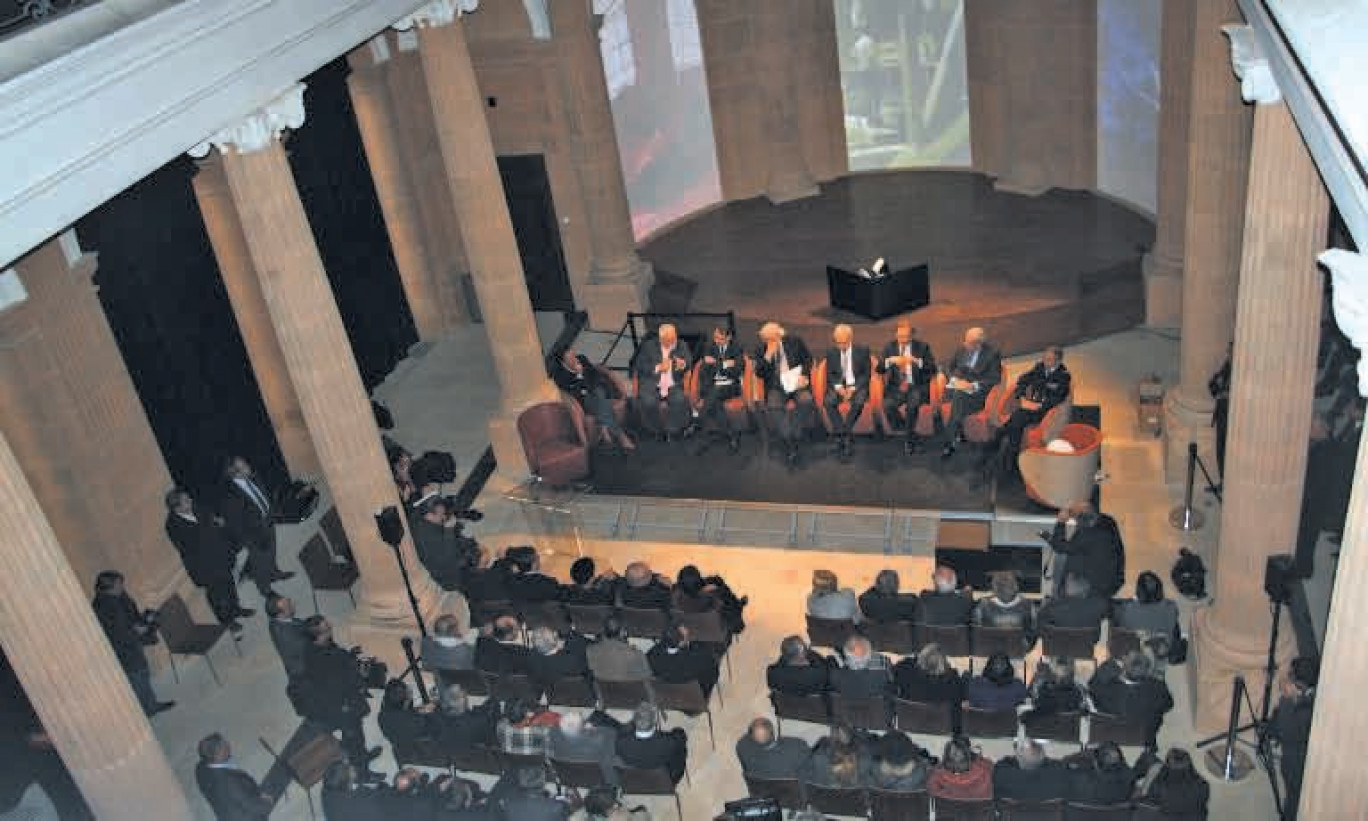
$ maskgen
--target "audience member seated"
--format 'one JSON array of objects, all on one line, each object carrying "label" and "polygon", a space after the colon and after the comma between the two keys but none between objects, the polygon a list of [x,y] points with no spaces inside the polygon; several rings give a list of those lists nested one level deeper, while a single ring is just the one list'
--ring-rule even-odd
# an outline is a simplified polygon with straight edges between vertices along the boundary
[{"label": "audience member seated", "polygon": [[665,768],[670,775],[672,781],[677,784],[684,775],[687,758],[687,738],[684,729],[676,728],[662,733],[658,727],[659,713],[654,704],[644,702],[636,708],[631,724],[624,727],[617,738],[616,749],[619,760],[626,766],[639,769]]},{"label": "audience member seated", "polygon": [[510,600],[510,593],[507,584],[511,571],[511,564],[502,557],[492,560],[489,551],[481,550],[479,561],[464,574],[461,591],[470,602],[505,601]]},{"label": "audience member seated", "polygon": [[610,787],[598,787],[590,790],[583,800],[584,821],[651,821],[650,812],[642,805],[629,808],[620,803],[616,789]]},{"label": "audience member seated", "polygon": [[651,669],[645,654],[628,642],[622,622],[618,617],[612,616],[605,620],[603,632],[597,641],[589,645],[586,652],[588,664],[595,678],[613,681],[643,681],[651,678]]},{"label": "audience member seated", "polygon": [[989,657],[981,675],[970,678],[966,687],[966,700],[969,706],[977,709],[989,711],[1004,711],[1013,710],[1025,700],[1027,693],[1025,683],[1017,677],[1011,661],[1005,654],[997,653]]},{"label": "audience member seated", "polygon": [[[239,768],[232,759],[229,742],[218,733],[212,733],[201,740],[198,745],[199,761],[195,770],[196,781],[203,796],[218,818],[224,821],[264,821],[269,817],[276,800],[263,791],[254,778]],[[7,761],[6,768],[12,768],[16,762]]]},{"label": "audience member seated", "polygon": [[1130,800],[1135,790],[1135,773],[1128,765],[1121,749],[1116,743],[1108,741],[1094,747],[1087,748],[1065,759],[1064,763],[1069,776],[1068,800],[1099,805],[1117,804]]},{"label": "audience member seated", "polygon": [[519,642],[521,627],[516,617],[506,615],[499,617],[482,631],[476,642],[475,665],[478,670],[493,674],[530,674],[532,651]]},{"label": "audience member seated", "polygon": [[891,665],[886,656],[875,652],[869,640],[863,636],[855,635],[847,639],[843,647],[841,666],[837,666],[830,671],[831,690],[846,697],[863,698],[888,695],[891,688]]},{"label": "audience member seated", "polygon": [[457,590],[464,586],[465,575],[478,564],[480,554],[479,545],[475,540],[462,535],[463,522],[452,514],[445,496],[435,495],[430,497],[417,508],[418,515],[410,518],[410,526],[416,555],[432,576],[445,590]]},{"label": "audience member seated", "polygon": [[781,654],[778,660],[767,668],[767,684],[772,691],[797,696],[813,695],[826,692],[830,687],[830,671],[833,665],[832,660],[810,649],[801,637],[795,635],[784,638],[781,643]]},{"label": "audience member seated", "polygon": [[918,595],[900,592],[900,579],[895,570],[884,569],[877,574],[874,585],[859,597],[859,606],[864,618],[877,622],[916,621],[920,611]]},{"label": "audience member seated", "polygon": [[736,742],[736,754],[745,775],[764,779],[800,779],[806,775],[812,751],[808,744],[798,737],[777,737],[773,723],[767,718],[756,718],[750,723],[748,732]]},{"label": "audience member seated", "polygon": [[436,704],[428,704],[415,709],[408,684],[400,679],[392,679],[387,684],[378,718],[378,725],[385,738],[393,747],[408,750],[412,749],[415,741],[421,738],[437,738],[440,734],[440,725],[433,714]]},{"label": "audience member seated", "polygon": [[585,762],[595,762],[599,764],[605,783],[615,785],[617,781],[615,767],[615,730],[606,726],[600,726],[578,712],[572,711],[562,715],[558,726],[551,729],[549,737],[549,753],[551,758],[562,761]]},{"label": "audience member seated", "polygon": [[1206,817],[1210,788],[1208,783],[1196,770],[1189,754],[1181,748],[1173,748],[1168,751],[1162,764],[1151,776],[1144,790],[1144,801],[1158,806],[1164,815],[1178,815]]},{"label": "audience member seated", "polygon": [[1182,643],[1178,608],[1174,601],[1165,598],[1163,584],[1158,575],[1146,570],[1136,579],[1135,598],[1117,603],[1112,616],[1112,625],[1134,631],[1140,634],[1145,645],[1154,652],[1157,660],[1168,660],[1172,654],[1173,648]]},{"label": "audience member seated", "polygon": [[1111,659],[1099,667],[1089,684],[1090,692],[1096,711],[1120,717],[1127,722],[1148,728],[1149,745],[1154,746],[1157,733],[1165,715],[1173,706],[1173,699],[1165,682],[1154,677],[1152,659],[1143,651],[1134,651],[1127,654],[1120,664]]},{"label": "audience member seated", "polygon": [[932,765],[930,756],[906,734],[897,730],[890,730],[881,737],[874,746],[874,758],[870,774],[870,786],[881,790],[893,792],[917,792],[925,789]]},{"label": "audience member seated", "polygon": [[813,572],[812,589],[807,599],[806,614],[821,619],[859,621],[860,615],[853,589],[839,587],[837,576],[832,571],[819,569]]},{"label": "audience member seated", "polygon": [[370,821],[383,813],[377,793],[373,788],[360,784],[354,767],[347,760],[340,760],[331,765],[325,774],[321,795],[321,801],[325,818],[329,821]]},{"label": "audience member seated", "polygon": [[623,581],[618,587],[619,604],[624,607],[639,609],[668,609],[671,602],[671,586],[668,579],[652,572],[649,566],[643,562],[633,562],[626,568]]},{"label": "audience member seated", "polygon": [[587,655],[587,642],[583,636],[573,632],[563,637],[550,627],[535,628],[530,634],[534,652],[528,659],[529,673],[541,688],[547,688],[560,679],[585,677],[589,674]]},{"label": "audience member seated", "polygon": [[496,809],[483,800],[481,791],[476,783],[458,778],[445,782],[445,790],[444,805],[439,809],[437,817],[441,821],[496,821]]},{"label": "audience member seated", "polygon": [[571,809],[569,805],[547,793],[546,768],[541,766],[522,766],[517,768],[515,775],[515,786],[502,794],[497,801],[498,818],[513,821],[558,821],[570,818]]},{"label": "audience member seated", "polygon": [[503,702],[503,714],[496,726],[496,738],[499,749],[507,753],[518,755],[545,755],[548,751],[550,730],[559,724],[560,715],[544,708],[540,704],[525,702],[519,698]]},{"label": "audience member seated", "polygon": [[1063,713],[1080,712],[1085,708],[1087,697],[1086,693],[1076,681],[1073,660],[1062,658],[1053,661],[1041,659],[1028,689],[1030,709],[1022,713],[1022,723],[1028,735],[1033,732],[1032,727],[1034,722]]},{"label": "audience member seated", "polygon": [[527,546],[518,548],[512,548],[506,553],[512,564],[512,572],[508,578],[506,584],[511,600],[518,604],[534,604],[559,600],[560,584],[558,580],[540,572],[540,557],[534,547]]},{"label": "audience member seated", "polygon": [[378,817],[404,818],[422,821],[435,818],[438,807],[442,801],[440,785],[446,783],[446,776],[436,788],[430,785],[426,775],[413,768],[406,768],[396,773],[390,787],[381,786],[377,789]]},{"label": "audience member seated", "polygon": [[682,625],[670,625],[666,630],[663,637],[647,654],[648,663],[655,678],[670,683],[698,682],[705,697],[710,697],[719,677],[719,661],[708,648],[692,643],[689,629]]},{"label": "audience member seated", "polygon": [[560,600],[566,604],[579,605],[611,605],[615,602],[618,577],[610,571],[601,575],[596,575],[596,566],[594,560],[588,557],[581,557],[572,564],[570,571],[571,583],[560,587]]},{"label": "audience member seated", "polygon": [[455,683],[441,688],[438,694],[439,710],[437,715],[441,742],[444,749],[453,750],[492,745],[495,740],[498,701],[491,699],[478,706],[472,707],[463,688]]},{"label": "audience member seated", "polygon": [[1110,604],[1109,600],[1094,595],[1090,583],[1086,577],[1070,573],[1064,584],[1063,596],[1049,599],[1041,609],[1039,615],[1039,624],[1042,631],[1048,628],[1067,628],[1071,629],[1100,628],[1101,622],[1106,615]]},{"label": "audience member seated", "polygon": [[1021,596],[1017,575],[1012,572],[998,572],[991,575],[992,594],[976,601],[972,617],[973,625],[991,628],[1019,629],[1025,631],[1027,638],[1026,650],[1034,643],[1036,624],[1035,603]]},{"label": "audience member seated", "polygon": [[958,589],[957,575],[953,568],[942,565],[936,568],[933,574],[933,589],[921,592],[920,597],[922,622],[932,625],[943,626],[969,625],[974,605],[972,597]]},{"label": "audience member seated", "polygon": [[1008,798],[1023,801],[1041,801],[1066,798],[1069,786],[1069,773],[1061,762],[1047,758],[1042,744],[1030,739],[1019,739],[1015,745],[1015,755],[1000,759],[993,768],[992,787],[994,798]]},{"label": "audience member seated", "polygon": [[421,643],[422,665],[425,670],[433,671],[440,678],[443,671],[475,669],[475,646],[465,640],[463,629],[458,618],[451,614],[443,614],[433,622],[432,634],[423,638]]},{"label": "audience member seated", "polygon": [[729,632],[733,634],[741,632],[744,628],[743,610],[748,601],[746,597],[738,598],[720,575],[704,577],[695,565],[686,565],[680,570],[672,591],[671,607],[675,610],[687,613],[703,613],[718,609]]},{"label": "audience member seated", "polygon": [[898,694],[901,698],[922,703],[945,703],[950,704],[954,726],[958,728],[961,703],[964,699],[964,681],[934,642],[922,647],[915,657],[905,657],[894,668],[894,678]]},{"label": "audience member seated", "polygon": [[871,768],[871,753],[864,741],[852,728],[842,724],[833,724],[826,736],[819,740],[814,747],[806,780],[811,783],[826,787],[851,788],[867,785],[867,777]]},{"label": "audience member seated", "polygon": [[993,799],[993,763],[977,753],[968,739],[958,736],[946,743],[941,761],[932,771],[928,780],[928,792],[935,798],[962,800]]}]

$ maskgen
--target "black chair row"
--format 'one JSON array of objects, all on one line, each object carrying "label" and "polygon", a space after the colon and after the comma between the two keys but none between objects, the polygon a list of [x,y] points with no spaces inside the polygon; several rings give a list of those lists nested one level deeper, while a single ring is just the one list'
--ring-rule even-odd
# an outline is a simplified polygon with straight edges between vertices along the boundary
[{"label": "black chair row", "polygon": [[[850,636],[857,634],[867,637],[878,651],[901,655],[913,655],[926,645],[936,643],[947,657],[986,657],[999,652],[1016,660],[1025,657],[1031,645],[1027,632],[1019,628],[998,628],[963,625],[946,626],[902,621],[894,622],[864,622],[858,625],[849,620],[833,620],[807,616],[809,643],[813,646],[839,649]],[[1043,655],[1048,657],[1093,660],[1095,646],[1100,639],[1100,629],[1046,627],[1039,632]],[[1130,631],[1122,631],[1135,640],[1138,647],[1138,635]]]}]

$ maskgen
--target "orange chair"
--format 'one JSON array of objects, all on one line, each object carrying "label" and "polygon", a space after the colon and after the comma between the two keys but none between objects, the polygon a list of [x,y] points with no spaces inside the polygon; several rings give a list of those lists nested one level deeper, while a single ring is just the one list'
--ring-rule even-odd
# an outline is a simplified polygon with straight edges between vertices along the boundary
[{"label": "orange chair", "polygon": [[[1022,441],[1022,447],[1041,447],[1057,437],[1070,420],[1072,415],[1074,389],[1078,386],[1074,377],[1069,397],[1047,412],[1039,422],[1026,428]],[[1005,424],[1019,406],[1020,400],[1013,391],[1008,390],[1005,395],[997,415],[999,428]]]},{"label": "orange chair", "polygon": [[583,428],[577,425],[571,409],[562,402],[544,402],[529,407],[518,416],[517,427],[531,473],[549,485],[559,487],[566,486],[589,476],[589,447]]},{"label": "orange chair", "polygon": [[[752,429],[752,418],[750,412],[754,378],[753,365],[749,358],[739,354],[745,361],[740,394],[723,402],[723,409],[731,429],[738,431],[746,431]],[[692,409],[697,412],[701,411],[703,404],[702,389],[700,374],[703,363],[701,358],[691,369],[685,384],[686,393]]]},{"label": "orange chair", "polygon": [[[871,373],[869,393],[865,406],[852,428],[854,434],[865,435],[872,434],[876,427],[876,415],[881,411],[884,392],[884,381],[877,373],[877,357],[871,356]],[[828,432],[833,428],[831,421],[828,417],[824,403],[827,387],[827,371],[825,358],[814,362],[811,379],[814,399],[820,416]],[[843,400],[837,407],[843,415],[848,411],[849,403]]]},{"label": "orange chair", "polygon": [[[653,401],[664,404],[658,395],[649,391],[642,393],[639,375],[633,370],[631,390],[637,422],[641,429],[653,434],[658,434],[662,432],[656,423],[653,415],[643,412],[643,403]],[[692,403],[693,397],[697,395],[697,389],[693,384],[697,369],[692,368],[685,373],[682,387],[685,397]]]},{"label": "orange chair", "polygon": [[[936,432],[936,419],[935,414],[942,406],[945,401],[946,380],[943,374],[938,373],[932,380],[930,386],[930,395],[928,401],[919,407],[916,421],[915,434],[924,439],[933,437]],[[889,424],[888,429],[892,430],[893,426]]]},{"label": "orange chair", "polygon": [[1066,424],[1055,438],[1067,441],[1073,448],[1072,452],[1057,452],[1049,450],[1038,434],[1043,425],[1028,433],[1017,459],[1027,496],[1046,507],[1062,508],[1077,500],[1090,498],[1100,462],[1100,449],[1103,437],[1101,431],[1092,426],[1080,424]]},{"label": "orange chair", "polygon": [[[964,437],[971,442],[982,444],[990,442],[1002,421],[1001,412],[1004,401],[1010,394],[1010,388],[1007,384],[1007,374],[1005,366],[1001,368],[999,382],[988,392],[983,409],[966,417],[963,424]],[[945,379],[941,376],[942,388],[939,406],[943,423],[948,423],[950,417],[951,407],[948,390],[945,389]]]}]

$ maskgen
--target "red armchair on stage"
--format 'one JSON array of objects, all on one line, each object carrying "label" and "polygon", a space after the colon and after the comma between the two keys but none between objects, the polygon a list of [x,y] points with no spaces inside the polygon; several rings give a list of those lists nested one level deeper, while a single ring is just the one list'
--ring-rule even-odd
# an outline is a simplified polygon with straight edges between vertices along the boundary
[{"label": "red armchair on stage", "polygon": [[[731,429],[738,431],[746,431],[752,428],[751,406],[755,404],[755,379],[753,362],[746,356],[742,382],[742,389],[740,395],[727,400],[722,404]],[[701,410],[703,405],[702,389],[699,378],[702,362],[701,358],[691,369],[685,384],[685,389],[691,408],[696,412]],[[759,402],[763,405],[763,388]]]},{"label": "red armchair on stage", "polygon": [[517,427],[531,473],[549,486],[563,487],[587,478],[590,474],[589,447],[582,413],[578,424],[572,409],[563,402],[545,402],[529,407],[518,416]]},{"label": "red armchair on stage", "polygon": [[[1007,372],[1005,366],[1001,368],[999,383],[988,392],[983,409],[964,418],[963,435],[968,441],[980,444],[985,444],[991,442],[997,429],[1004,420],[1002,413],[1004,403],[1011,393],[1011,387],[1007,382]],[[951,407],[949,394],[944,376],[939,374],[936,381],[940,386],[940,398],[934,403],[940,410],[942,423],[948,423],[950,417]],[[919,414],[918,435],[931,435],[929,417],[927,421],[927,433],[922,433],[922,421]],[[933,397],[937,394],[933,385]]]},{"label": "red armchair on stage", "polygon": [[[852,433],[859,435],[868,435],[874,433],[877,415],[881,412],[884,394],[884,379],[876,373],[878,364],[877,357],[871,355],[871,375],[868,399],[859,417],[852,427]],[[827,388],[826,378],[827,372],[825,359],[820,359],[813,364],[811,380],[814,400],[822,420],[828,432],[832,431],[832,424],[827,415],[824,402]],[[844,414],[849,410],[849,404],[846,400],[838,404],[839,411]]]}]

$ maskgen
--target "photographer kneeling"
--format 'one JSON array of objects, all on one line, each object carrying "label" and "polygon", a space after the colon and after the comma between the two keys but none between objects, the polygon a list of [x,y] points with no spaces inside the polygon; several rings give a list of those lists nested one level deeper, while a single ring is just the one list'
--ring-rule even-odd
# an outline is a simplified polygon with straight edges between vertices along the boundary
[{"label": "photographer kneeling", "polygon": [[103,571],[96,577],[92,607],[107,636],[114,653],[129,679],[132,688],[146,715],[151,716],[175,706],[175,701],[158,701],[151,685],[149,666],[142,648],[156,643],[156,611],[141,611],[125,590],[124,575],[116,571]]},{"label": "photographer kneeling", "polygon": [[384,775],[369,770],[369,763],[381,753],[381,747],[367,749],[361,720],[369,713],[367,679],[361,670],[361,661],[356,650],[348,651],[335,644],[331,625],[324,617],[316,615],[304,621],[313,642],[306,655],[305,674],[300,684],[300,704],[306,717],[331,731],[340,729],[342,746],[365,782],[383,781]]}]

